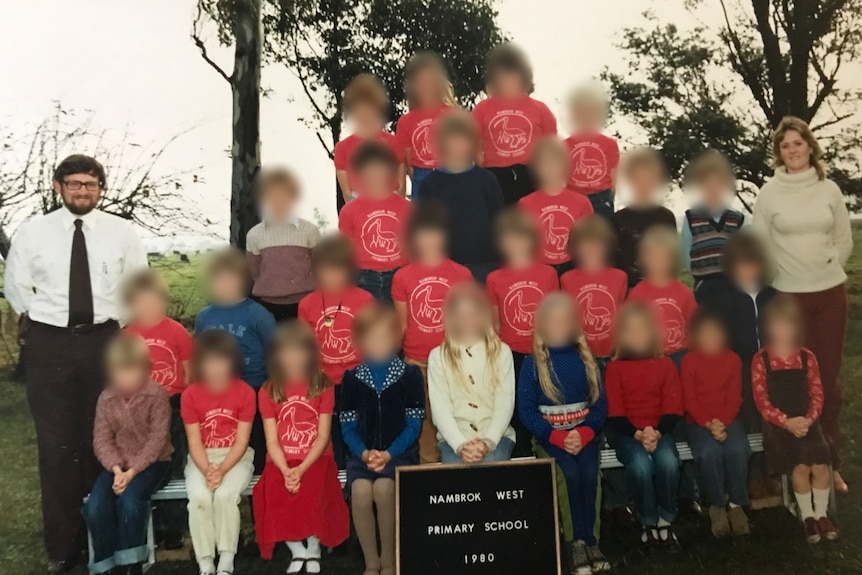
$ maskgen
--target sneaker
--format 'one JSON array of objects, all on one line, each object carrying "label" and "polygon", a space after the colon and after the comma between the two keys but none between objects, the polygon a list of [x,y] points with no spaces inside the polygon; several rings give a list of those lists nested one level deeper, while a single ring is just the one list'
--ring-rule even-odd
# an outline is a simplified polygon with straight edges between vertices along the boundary
[{"label": "sneaker", "polygon": [[838,537],[838,529],[834,522],[827,517],[823,517],[817,520],[817,526],[822,537],[829,541],[835,541]]},{"label": "sneaker", "polygon": [[739,507],[732,507],[728,510],[727,514],[730,524],[731,530],[734,536],[744,536],[749,535],[751,531],[749,520],[743,508],[738,506]]},{"label": "sneaker", "polygon": [[727,511],[724,507],[710,506],[709,509],[709,515],[712,534],[717,538],[724,538],[731,535],[731,527]]},{"label": "sneaker", "polygon": [[812,517],[804,519],[803,525],[806,539],[808,543],[813,544],[819,543],[821,539],[821,535],[819,527],[818,521]]},{"label": "sneaker", "polygon": [[601,572],[608,571],[612,568],[610,564],[603,554],[597,544],[593,546],[587,546],[586,551],[587,557],[591,565],[592,573],[596,573]]},{"label": "sneaker", "polygon": [[572,575],[592,575],[592,570],[591,564],[586,553],[586,547],[583,541],[576,541],[573,546],[572,551]]}]

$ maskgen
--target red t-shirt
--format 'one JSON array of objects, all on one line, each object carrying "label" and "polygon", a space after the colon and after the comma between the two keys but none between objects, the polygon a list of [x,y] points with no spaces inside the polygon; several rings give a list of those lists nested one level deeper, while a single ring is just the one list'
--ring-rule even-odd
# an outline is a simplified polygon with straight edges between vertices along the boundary
[{"label": "red t-shirt", "polygon": [[[352,156],[356,149],[365,139],[357,135],[351,135],[338,142],[335,146],[333,151],[335,170],[347,172],[349,184],[352,192],[356,193],[358,191],[356,177],[350,165]],[[404,162],[404,148],[394,134],[382,130],[371,138],[386,142],[394,152],[400,164]]]},{"label": "red t-shirt", "polygon": [[689,421],[703,427],[713,419],[717,419],[728,427],[737,416],[742,405],[742,362],[737,354],[729,349],[715,355],[708,355],[698,350],[693,350],[684,357],[681,363],[681,381],[683,386],[685,410]]},{"label": "red t-shirt", "polygon": [[674,281],[666,286],[660,287],[643,280],[632,289],[628,297],[632,300],[647,303],[653,308],[658,324],[664,335],[664,350],[667,355],[688,348],[687,331],[687,324],[697,307],[692,291],[679,281]]},{"label": "red t-shirt", "polygon": [[490,97],[478,103],[473,110],[473,115],[479,125],[484,156],[483,167],[504,167],[527,163],[532,144],[543,136],[557,134],[556,118],[545,104],[527,96],[511,100],[494,97]]},{"label": "red t-shirt", "polygon": [[665,356],[658,359],[632,360],[614,360],[608,364],[605,375],[605,385],[608,407],[608,417],[625,417],[639,430],[649,426],[656,427],[663,415],[683,415],[684,407],[682,386],[675,365],[671,359]]},{"label": "red t-shirt", "polygon": [[614,268],[606,268],[600,271],[590,272],[580,269],[571,270],[562,275],[561,282],[563,290],[570,294],[577,302],[582,321],[583,332],[594,357],[609,357],[613,342],[613,328],[618,310],[626,298],[627,286],[627,275],[621,270]]},{"label": "red t-shirt", "polygon": [[299,302],[298,317],[310,325],[315,330],[320,350],[323,370],[336,384],[340,384],[345,371],[356,367],[360,361],[352,336],[352,327],[354,319],[359,312],[374,300],[370,293],[358,287],[352,286],[342,293],[325,294],[320,290],[313,291]]},{"label": "red t-shirt", "polygon": [[147,343],[153,364],[152,371],[152,378],[161,385],[171,395],[183,392],[186,388],[184,367],[182,362],[190,360],[193,342],[191,336],[184,326],[175,320],[166,317],[159,323],[153,326],[147,327],[131,324],[125,329],[129,332],[136,334],[143,338]]},{"label": "red t-shirt", "polygon": [[402,266],[406,261],[406,255],[402,246],[411,202],[397,194],[393,193],[382,199],[377,199],[361,196],[347,203],[339,215],[338,229],[354,242],[357,254],[357,262],[361,270],[387,271]]},{"label": "red t-shirt", "polygon": [[202,442],[205,448],[221,448],[232,447],[236,441],[238,422],[253,422],[256,412],[255,390],[241,380],[235,380],[225,392],[215,395],[202,383],[193,384],[184,391],[181,397],[181,416],[184,424],[199,424]]},{"label": "red t-shirt", "polygon": [[575,222],[586,216],[593,214],[593,209],[589,200],[580,194],[565,189],[560,193],[554,196],[541,191],[537,191],[526,196],[519,201],[519,206],[536,221],[540,231],[541,238],[541,249],[539,259],[542,263],[554,265],[566,262],[570,260],[567,250],[567,244],[570,231]]},{"label": "red t-shirt", "polygon": [[432,169],[437,167],[436,134],[435,124],[437,120],[450,107],[446,106],[441,106],[429,109],[413,110],[401,116],[396,125],[396,137],[402,149],[409,149],[410,155],[410,164],[415,167]]},{"label": "red t-shirt", "polygon": [[525,269],[501,268],[490,273],[486,280],[486,288],[492,304],[498,309],[500,328],[500,337],[514,352],[526,354],[532,352],[534,314],[538,305],[546,295],[557,290],[559,285],[556,271],[548,265],[537,263]]},{"label": "red t-shirt", "polygon": [[567,186],[571,190],[588,195],[613,188],[613,171],[618,167],[620,156],[618,144],[614,139],[599,133],[583,133],[574,135],[566,139],[565,143],[569,151],[571,163],[571,171]]},{"label": "red t-shirt", "polygon": [[[272,382],[268,383],[258,391],[259,410],[263,419],[275,419],[280,443],[288,462],[305,459],[318,436],[320,414],[333,414],[335,405],[334,387],[330,387],[317,397],[308,398],[308,385],[304,383],[292,384],[284,388],[286,398],[283,403],[273,404],[267,389]],[[332,454],[331,442],[327,449],[327,453]]]},{"label": "red t-shirt", "polygon": [[412,360],[426,361],[431,350],[442,343],[444,337],[443,310],[444,301],[451,287],[460,282],[472,279],[472,274],[467,268],[450,260],[446,260],[442,264],[430,267],[417,263],[409,264],[396,272],[392,285],[392,298],[397,303],[406,303],[408,320],[404,341],[404,355]]}]

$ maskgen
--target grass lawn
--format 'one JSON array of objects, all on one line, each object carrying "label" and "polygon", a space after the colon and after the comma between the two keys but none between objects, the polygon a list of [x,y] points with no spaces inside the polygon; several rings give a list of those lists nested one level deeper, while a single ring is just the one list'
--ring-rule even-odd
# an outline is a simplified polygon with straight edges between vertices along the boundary
[{"label": "grass lawn", "polygon": [[[843,376],[846,393],[844,424],[847,440],[844,449],[844,471],[852,494],[840,498],[838,504],[842,537],[839,542],[808,547],[797,523],[783,508],[752,513],[754,534],[745,540],[717,542],[710,536],[706,520],[691,518],[680,519],[683,552],[674,556],[659,554],[647,556],[636,545],[637,532],[626,529],[605,530],[601,545],[616,566],[615,573],[636,575],[679,575],[693,573],[795,575],[801,573],[862,574],[862,462],[858,449],[862,428],[858,423],[862,418],[862,272],[862,229],[856,228],[857,244],[849,268],[850,319]],[[0,573],[23,575],[44,573],[44,553],[42,539],[35,436],[23,387],[4,375],[0,380],[0,551]],[[203,293],[198,284],[199,259],[193,256],[190,263],[182,263],[177,255],[154,259],[153,265],[165,271],[172,286],[172,309],[177,315],[189,317],[203,305]],[[363,571],[358,546],[351,540],[344,550],[324,562],[324,575],[357,575]],[[277,574],[285,572],[287,553],[281,545],[273,562],[265,563],[252,556],[238,557],[237,573]],[[161,562],[149,572],[154,575],[194,574],[198,571],[192,562]],[[7,345],[7,360],[15,330],[4,311],[3,337]],[[74,574],[86,573],[80,567]],[[498,575],[510,575],[501,569]]]}]

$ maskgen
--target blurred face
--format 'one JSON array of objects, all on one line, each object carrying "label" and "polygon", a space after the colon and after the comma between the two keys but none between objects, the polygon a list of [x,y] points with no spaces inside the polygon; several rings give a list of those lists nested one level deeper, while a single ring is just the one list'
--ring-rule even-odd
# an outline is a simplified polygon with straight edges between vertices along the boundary
[{"label": "blurred face", "polygon": [[499,70],[495,76],[493,90],[495,95],[504,98],[516,98],[524,96],[526,92],[521,74],[517,71],[505,70]]},{"label": "blurred face", "polygon": [[661,178],[657,170],[646,166],[642,166],[631,171],[627,176],[627,183],[635,203],[640,204],[644,204],[655,203],[658,190],[662,187],[663,183]]},{"label": "blurred face", "polygon": [[438,259],[445,257],[446,245],[446,236],[441,230],[433,229],[421,229],[416,231],[413,237],[413,245],[417,258],[421,261]]},{"label": "blurred face", "polygon": [[807,170],[810,166],[811,148],[799,132],[792,130],[788,130],[785,134],[779,145],[780,156],[783,163],[789,173],[797,173]]},{"label": "blurred face", "polygon": [[469,299],[465,298],[457,302],[455,306],[451,309],[451,326],[455,337],[464,342],[471,342],[481,338],[484,334],[487,326],[485,317],[482,311],[475,302]]},{"label": "blurred face", "polygon": [[165,317],[167,313],[167,303],[161,295],[154,291],[144,291],[137,294],[130,304],[130,310],[134,321],[138,323],[149,324],[156,323]]},{"label": "blurred face", "polygon": [[540,187],[553,189],[564,185],[568,176],[568,165],[559,157],[553,153],[545,153],[537,161],[534,168]]},{"label": "blurred face", "polygon": [[287,220],[294,212],[297,198],[294,190],[284,186],[274,186],[266,190],[262,200],[262,216],[265,221],[274,222],[282,222]]},{"label": "blurred face", "polygon": [[698,190],[703,202],[709,207],[714,208],[720,208],[728,201],[731,189],[730,188],[731,184],[722,174],[711,174],[703,178],[698,185]]},{"label": "blurred face", "polygon": [[350,272],[342,267],[325,265],[318,268],[316,272],[316,276],[319,287],[325,292],[336,292],[341,291],[350,285]]},{"label": "blurred face", "polygon": [[246,294],[246,288],[245,283],[239,275],[226,271],[222,271],[211,276],[210,288],[211,296],[216,303],[234,303],[245,298]]},{"label": "blurred face", "polygon": [[675,255],[672,251],[662,247],[651,247],[641,251],[641,267],[643,268],[645,276],[652,278],[663,279],[673,277],[675,264]]},{"label": "blurred face", "polygon": [[88,174],[72,174],[65,177],[62,182],[53,182],[55,192],[60,195],[65,206],[72,214],[83,216],[95,209],[100,199],[102,192],[98,177]]},{"label": "blurred face", "polygon": [[362,357],[367,360],[380,362],[387,361],[396,354],[401,346],[401,342],[390,326],[387,322],[380,322],[369,330],[358,344]]},{"label": "blurred face", "polygon": [[583,101],[573,104],[571,110],[576,131],[595,132],[599,131],[604,127],[605,117],[604,109],[596,103]]},{"label": "blurred face", "polygon": [[527,263],[533,260],[535,249],[533,239],[528,236],[518,233],[507,233],[501,237],[500,248],[505,260],[510,263]]},{"label": "blurred face", "polygon": [[286,346],[276,351],[276,358],[282,371],[286,376],[289,382],[307,379],[311,359],[310,355],[306,349],[298,346]]},{"label": "blurred face", "polygon": [[377,161],[366,165],[362,169],[358,174],[362,190],[373,197],[384,197],[392,192],[395,188],[395,175],[391,167],[385,163]]},{"label": "blurred face", "polygon": [[354,105],[349,113],[349,118],[352,129],[352,131],[361,136],[366,137],[371,135],[382,129],[384,122],[377,107],[368,102],[359,102]]},{"label": "blurred face", "polygon": [[132,395],[141,389],[149,379],[150,373],[148,369],[146,370],[139,366],[132,365],[113,368],[111,371],[111,385],[124,396],[128,396]]},{"label": "blurred face", "polygon": [[437,71],[430,67],[426,67],[417,71],[411,79],[411,89],[415,94],[421,107],[431,107],[440,104],[441,80]]},{"label": "blurred face", "polygon": [[753,287],[759,287],[762,281],[763,275],[763,271],[760,265],[756,262],[743,260],[736,263],[733,269],[733,276],[734,282],[738,285],[746,288]]},{"label": "blurred face", "polygon": [[655,337],[654,328],[650,318],[645,314],[634,314],[629,317],[625,325],[620,326],[619,335],[621,346],[625,349],[637,354],[644,356],[648,355],[652,348]]},{"label": "blurred face", "polygon": [[449,136],[442,145],[442,159],[444,164],[466,165],[472,163],[476,156],[476,152],[473,141],[468,137],[458,134],[454,134]]},{"label": "blurred face", "polygon": [[591,269],[597,269],[605,267],[607,259],[607,248],[603,242],[596,240],[585,240],[578,243],[577,252],[577,260],[580,267]]},{"label": "blurred face", "polygon": [[213,392],[220,392],[225,390],[233,380],[234,376],[232,363],[229,358],[216,355],[210,355],[202,361],[200,368],[201,371],[200,376],[204,385]]},{"label": "blurred face", "polygon": [[695,337],[695,344],[698,349],[703,352],[710,355],[716,355],[725,349],[726,345],[726,339],[722,327],[713,321],[709,321],[702,324],[699,328]]},{"label": "blurred face", "polygon": [[573,341],[573,334],[577,333],[578,328],[573,310],[568,305],[556,305],[546,310],[544,315],[541,328],[541,336],[546,345],[551,346],[563,346],[569,344]]},{"label": "blurred face", "polygon": [[796,327],[793,322],[783,318],[777,318],[772,320],[768,328],[768,338],[771,346],[788,348],[796,346],[798,333]]}]

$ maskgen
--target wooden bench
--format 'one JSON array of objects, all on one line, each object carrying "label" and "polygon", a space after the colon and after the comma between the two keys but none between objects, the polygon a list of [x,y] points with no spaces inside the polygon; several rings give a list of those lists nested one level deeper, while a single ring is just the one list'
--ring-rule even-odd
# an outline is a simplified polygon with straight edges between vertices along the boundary
[{"label": "wooden bench", "polygon": [[[153,495],[152,501],[175,501],[188,499],[185,480],[170,480],[167,485]],[[607,469],[622,468],[622,464],[617,458],[614,450],[606,446],[600,453],[600,469]],[[155,540],[151,506],[148,523],[147,534],[147,544],[149,551],[148,565],[155,562]],[[761,434],[749,434],[748,439],[751,451],[755,453],[763,451],[763,440]],[[677,447],[681,461],[689,461],[693,459],[690,447],[684,442],[678,442]],[[782,478],[783,499],[785,506],[791,507],[793,503],[786,478]],[[250,496],[259,478],[255,475],[243,495]],[[343,487],[346,483],[346,474],[345,470],[339,470],[338,477]]]}]

